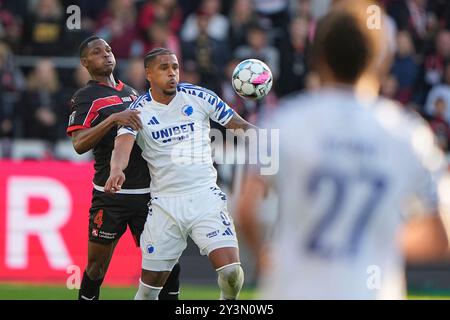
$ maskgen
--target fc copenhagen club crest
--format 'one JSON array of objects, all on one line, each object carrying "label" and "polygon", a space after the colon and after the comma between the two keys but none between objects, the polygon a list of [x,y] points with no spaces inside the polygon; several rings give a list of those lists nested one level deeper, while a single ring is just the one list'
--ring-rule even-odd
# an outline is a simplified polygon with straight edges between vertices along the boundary
[{"label": "fc copenhagen club crest", "polygon": [[185,105],[184,107],[183,105],[182,111],[183,115],[188,116],[188,117],[192,115],[193,111],[193,107],[189,105]]}]

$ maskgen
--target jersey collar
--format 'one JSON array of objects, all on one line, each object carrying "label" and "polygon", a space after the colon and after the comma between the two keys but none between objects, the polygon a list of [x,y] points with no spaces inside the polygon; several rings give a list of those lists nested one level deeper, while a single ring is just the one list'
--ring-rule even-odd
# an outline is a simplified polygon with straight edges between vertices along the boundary
[{"label": "jersey collar", "polygon": [[106,84],[96,80],[90,80],[89,83],[96,84],[108,87],[115,90],[120,91],[123,89],[124,85],[124,83],[122,81],[118,80],[117,85],[114,87],[112,87]]},{"label": "jersey collar", "polygon": [[172,106],[174,102],[178,96],[178,90],[172,100],[167,105],[159,102],[154,99],[151,92],[151,90],[150,88],[147,92],[153,105],[156,106],[166,108]]}]

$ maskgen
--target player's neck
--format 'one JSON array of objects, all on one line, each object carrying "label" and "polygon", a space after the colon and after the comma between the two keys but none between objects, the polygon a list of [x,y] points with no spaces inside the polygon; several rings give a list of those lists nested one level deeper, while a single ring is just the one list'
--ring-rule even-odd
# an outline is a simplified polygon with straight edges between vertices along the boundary
[{"label": "player's neck", "polygon": [[111,74],[108,76],[104,76],[94,75],[93,74],[92,79],[101,83],[109,86],[114,88],[115,86],[116,88],[117,84],[115,80],[113,75]]},{"label": "player's neck", "polygon": [[176,94],[175,92],[174,94],[169,96],[158,90],[151,90],[150,92],[153,99],[155,101],[161,104],[168,105],[174,98]]}]

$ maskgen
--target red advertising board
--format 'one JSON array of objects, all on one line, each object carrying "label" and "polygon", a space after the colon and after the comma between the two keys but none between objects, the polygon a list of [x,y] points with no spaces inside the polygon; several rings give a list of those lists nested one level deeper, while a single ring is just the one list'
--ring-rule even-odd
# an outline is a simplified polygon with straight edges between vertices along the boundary
[{"label": "red advertising board", "polygon": [[[0,282],[11,281],[46,283],[65,283],[69,277],[74,275],[77,268],[83,273],[87,260],[88,218],[92,189],[93,164],[50,161],[23,161],[19,162],[9,161],[0,161]],[[128,230],[117,246],[104,283],[122,285],[137,284],[140,272],[140,250],[136,246]]]}]

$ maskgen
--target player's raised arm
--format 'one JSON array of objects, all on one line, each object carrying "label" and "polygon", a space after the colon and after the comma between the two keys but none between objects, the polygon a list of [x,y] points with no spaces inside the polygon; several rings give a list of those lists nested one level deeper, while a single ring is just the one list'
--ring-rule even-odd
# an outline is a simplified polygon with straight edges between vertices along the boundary
[{"label": "player's raised arm", "polygon": [[134,135],[130,134],[122,134],[115,139],[115,144],[114,149],[112,153],[110,165],[110,175],[106,183],[104,188],[105,192],[110,193],[114,193],[120,190],[122,185],[126,178],[123,171],[127,168],[130,156],[135,140]]},{"label": "player's raised arm", "polygon": [[225,126],[228,129],[241,129],[246,130],[251,128],[256,129],[257,129],[257,127],[243,119],[240,115],[235,112],[234,111],[233,115],[229,121]]},{"label": "player's raised arm", "polygon": [[228,129],[241,129],[246,130],[250,128],[258,129],[258,128],[245,120],[235,111],[226,103],[216,95],[213,92],[212,94],[216,100],[215,104],[213,108],[209,108],[207,104],[207,109],[209,113],[210,119],[218,123]]}]

